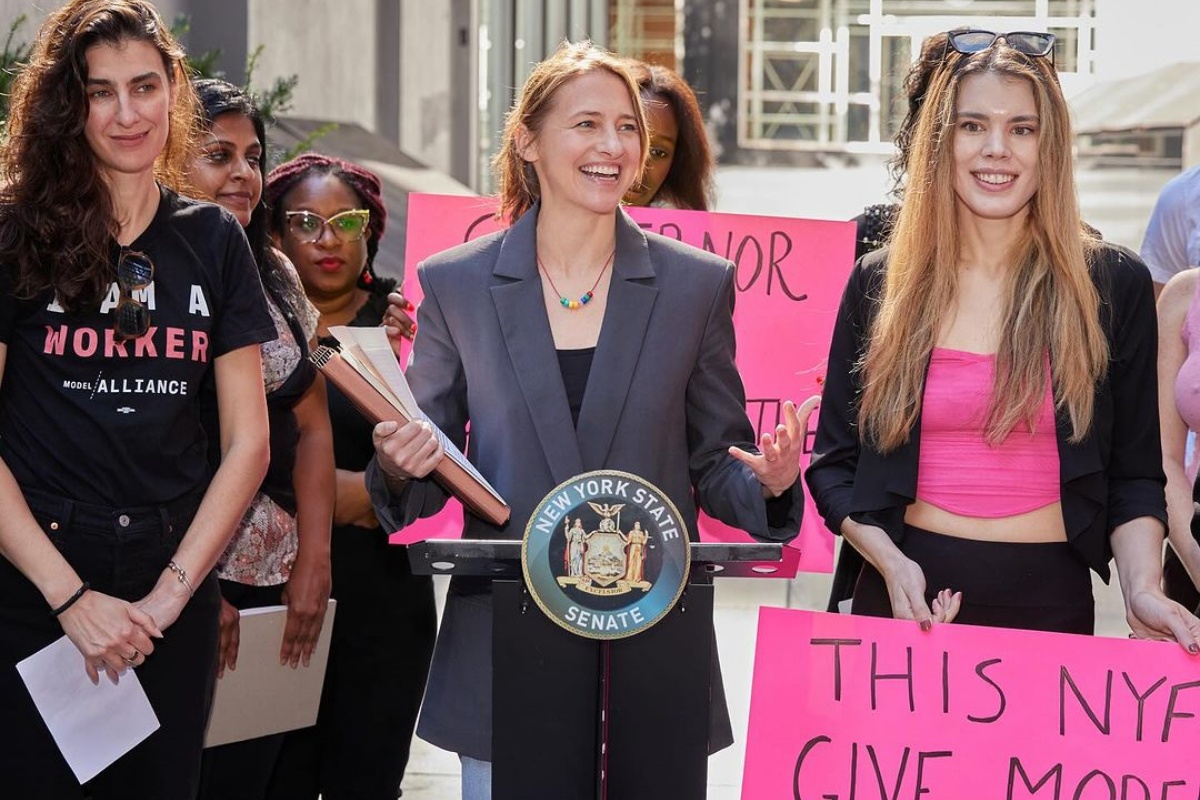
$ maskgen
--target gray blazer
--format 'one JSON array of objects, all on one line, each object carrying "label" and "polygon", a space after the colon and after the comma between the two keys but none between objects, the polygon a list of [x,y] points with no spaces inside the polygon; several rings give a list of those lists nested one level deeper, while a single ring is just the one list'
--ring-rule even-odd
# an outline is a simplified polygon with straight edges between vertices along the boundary
[{"label": "gray blazer", "polygon": [[[424,298],[418,313],[419,331],[407,375],[420,407],[461,448],[470,421],[469,458],[512,506],[511,520],[500,529],[467,514],[464,537],[520,539],[536,505],[556,485],[586,470],[613,469],[639,474],[669,495],[696,538],[696,502],[709,514],[762,540],[789,541],[798,531],[804,501],[798,481],[786,498],[786,523],[771,526],[759,483],[750,469],[727,454],[729,445],[754,448],[754,431],[746,415],[743,385],[734,363],[734,267],[724,259],[643,230],[621,211],[616,221],[616,254],[605,314],[577,426],[573,424],[558,365],[536,261],[536,224],[537,206],[509,229],[434,255],[417,268]],[[439,635],[418,731],[422,738],[445,749],[489,761],[491,745],[491,598],[486,588],[459,579],[452,583]],[[447,494],[432,480],[410,481],[398,494],[390,494],[375,461],[366,472],[376,511],[385,529],[395,530],[442,509]]]}]

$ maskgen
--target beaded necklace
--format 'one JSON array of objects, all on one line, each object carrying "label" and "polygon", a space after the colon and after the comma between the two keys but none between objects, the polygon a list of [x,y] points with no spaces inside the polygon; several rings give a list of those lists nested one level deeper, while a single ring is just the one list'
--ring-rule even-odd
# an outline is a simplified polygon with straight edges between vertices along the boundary
[{"label": "beaded necklace", "polygon": [[560,304],[568,310],[577,310],[591,301],[594,295],[594,291],[612,263],[615,256],[615,248],[608,257],[592,287],[577,300],[572,300],[561,294],[555,285],[548,271],[540,258],[540,254],[536,256],[538,266],[549,283],[554,294],[558,295]]}]

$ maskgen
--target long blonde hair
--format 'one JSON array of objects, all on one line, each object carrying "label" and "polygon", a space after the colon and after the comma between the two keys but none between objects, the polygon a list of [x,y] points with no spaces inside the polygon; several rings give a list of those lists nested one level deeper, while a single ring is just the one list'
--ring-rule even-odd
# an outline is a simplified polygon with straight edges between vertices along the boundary
[{"label": "long blonde hair", "polygon": [[921,409],[927,365],[941,327],[956,295],[960,245],[954,177],[953,135],[959,89],[963,76],[991,72],[1030,83],[1040,119],[1038,150],[1038,187],[1030,202],[1025,229],[1007,256],[1014,266],[1006,280],[994,381],[984,433],[989,444],[999,443],[1022,421],[1032,429],[1045,395],[1045,356],[1049,352],[1055,408],[1067,410],[1072,426],[1070,441],[1079,442],[1092,427],[1095,387],[1107,372],[1108,346],[1100,321],[1100,300],[1089,270],[1098,242],[1085,232],[1079,216],[1071,157],[1072,133],[1067,106],[1053,68],[1046,58],[1028,57],[998,42],[986,51],[969,55],[951,51],[931,80],[912,136],[908,189],[891,241],[878,312],[872,324],[868,346],[859,366],[863,386],[859,414],[862,438],[885,453],[907,442]]}]

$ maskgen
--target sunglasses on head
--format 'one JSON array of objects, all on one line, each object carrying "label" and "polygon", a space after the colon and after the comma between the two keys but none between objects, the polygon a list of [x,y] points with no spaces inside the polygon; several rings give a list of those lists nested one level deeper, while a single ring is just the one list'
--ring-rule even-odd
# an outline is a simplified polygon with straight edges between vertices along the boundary
[{"label": "sunglasses on head", "polygon": [[155,271],[154,264],[146,254],[140,252],[122,249],[117,266],[117,279],[120,295],[114,314],[114,331],[119,340],[131,340],[142,336],[150,329],[150,311],[143,302],[133,297],[133,292],[143,290],[152,283]]},{"label": "sunglasses on head", "polygon": [[979,29],[953,30],[947,34],[949,46],[959,53],[968,55],[988,50],[999,40],[1003,40],[1008,47],[1028,56],[1037,57],[1052,56],[1056,39],[1053,34],[1040,32],[1018,31],[1000,33]]}]

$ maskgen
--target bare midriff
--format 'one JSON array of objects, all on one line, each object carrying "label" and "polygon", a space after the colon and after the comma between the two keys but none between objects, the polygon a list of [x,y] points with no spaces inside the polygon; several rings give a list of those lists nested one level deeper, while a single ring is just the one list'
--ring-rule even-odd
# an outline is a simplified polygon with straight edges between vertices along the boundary
[{"label": "bare midriff", "polygon": [[1060,502],[1055,502],[1028,512],[1004,517],[988,518],[959,515],[918,499],[908,506],[905,513],[905,523],[930,532],[972,540],[1020,543],[1036,543],[1063,542],[1067,540]]}]

